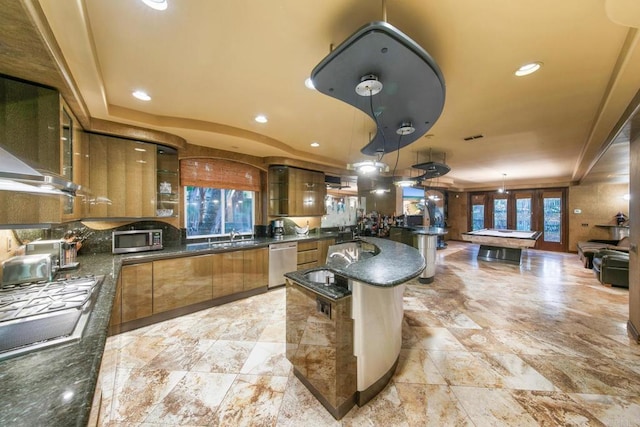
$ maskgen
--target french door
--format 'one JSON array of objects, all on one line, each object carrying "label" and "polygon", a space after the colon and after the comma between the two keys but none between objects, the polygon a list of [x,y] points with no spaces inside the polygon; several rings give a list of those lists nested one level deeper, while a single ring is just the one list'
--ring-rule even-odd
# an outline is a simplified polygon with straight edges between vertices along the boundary
[{"label": "french door", "polygon": [[483,228],[505,229],[525,231],[529,230],[542,231],[535,248],[554,251],[567,251],[566,189],[535,189],[533,190],[517,190],[503,193],[487,192],[470,194],[469,230],[477,230]]},{"label": "french door", "polygon": [[541,190],[539,195],[540,199],[539,210],[537,217],[537,226],[536,230],[542,231],[542,235],[538,240],[536,248],[545,250],[556,251],[566,251],[567,249],[566,202],[566,193],[564,189],[556,190]]}]

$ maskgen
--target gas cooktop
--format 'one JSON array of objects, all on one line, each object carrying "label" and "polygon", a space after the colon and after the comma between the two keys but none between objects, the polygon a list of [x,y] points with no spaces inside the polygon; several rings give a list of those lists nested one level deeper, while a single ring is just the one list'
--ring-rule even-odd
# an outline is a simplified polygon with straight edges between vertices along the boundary
[{"label": "gas cooktop", "polygon": [[104,276],[87,276],[66,278],[54,281],[25,283],[0,287],[0,360],[54,345],[75,340],[81,337]]}]

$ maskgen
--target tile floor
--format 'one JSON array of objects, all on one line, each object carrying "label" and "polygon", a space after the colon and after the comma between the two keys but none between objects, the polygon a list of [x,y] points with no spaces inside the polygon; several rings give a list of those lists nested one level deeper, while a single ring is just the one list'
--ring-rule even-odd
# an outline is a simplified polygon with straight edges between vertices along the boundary
[{"label": "tile floor", "polygon": [[577,255],[530,250],[523,253],[522,266],[476,261],[477,245],[451,241],[447,249],[438,251],[438,264],[435,282],[425,286],[411,281],[405,292],[405,321],[399,366],[390,384],[373,400],[361,408],[356,406],[340,421],[335,421],[293,375],[285,354],[285,293],[283,287],[261,295],[108,338],[102,370],[103,403],[101,417],[102,426],[384,426],[640,426],[640,346],[627,339],[628,290],[601,286],[590,270],[582,268]]}]

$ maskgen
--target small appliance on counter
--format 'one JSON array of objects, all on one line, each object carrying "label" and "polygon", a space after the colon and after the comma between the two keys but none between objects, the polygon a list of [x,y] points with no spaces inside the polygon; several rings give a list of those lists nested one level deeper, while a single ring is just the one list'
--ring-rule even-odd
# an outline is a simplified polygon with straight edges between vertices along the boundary
[{"label": "small appliance on counter", "polygon": [[20,284],[29,282],[52,281],[56,271],[56,267],[51,254],[40,253],[42,254],[23,255],[10,258],[2,263],[2,286]]},{"label": "small appliance on counter", "polygon": [[161,229],[153,229],[151,230],[138,230],[116,231],[112,232],[112,254],[134,253],[146,251],[163,250],[163,233]]},{"label": "small appliance on counter", "polygon": [[284,234],[284,220],[273,220],[272,223],[272,227],[273,237],[277,239],[279,239],[283,238]]},{"label": "small appliance on counter", "polygon": [[67,242],[61,239],[57,240],[38,240],[30,242],[25,245],[25,255],[47,254],[51,255],[54,272],[59,269],[61,270],[77,268],[79,264],[76,260],[77,250],[76,251],[77,242]]}]

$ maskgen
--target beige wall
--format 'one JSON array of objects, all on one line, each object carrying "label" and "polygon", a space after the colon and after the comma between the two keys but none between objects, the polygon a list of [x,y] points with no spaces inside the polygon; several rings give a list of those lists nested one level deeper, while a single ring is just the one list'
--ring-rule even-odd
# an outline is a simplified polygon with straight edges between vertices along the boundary
[{"label": "beige wall", "polygon": [[[592,239],[610,239],[608,229],[595,226],[605,224],[616,225],[615,216],[619,211],[629,216],[629,201],[623,199],[623,195],[629,193],[629,184],[588,184],[570,187],[568,195],[569,242],[568,251],[577,252],[576,245],[578,241],[586,241]],[[577,208],[582,213],[574,213]],[[634,218],[630,218],[631,223]]]}]

